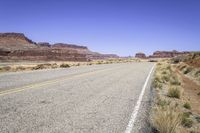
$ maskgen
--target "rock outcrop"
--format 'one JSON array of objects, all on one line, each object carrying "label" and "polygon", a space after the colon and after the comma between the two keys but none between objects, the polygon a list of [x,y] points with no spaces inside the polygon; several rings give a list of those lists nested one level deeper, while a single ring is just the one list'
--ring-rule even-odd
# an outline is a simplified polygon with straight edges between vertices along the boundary
[{"label": "rock outcrop", "polygon": [[60,43],[52,44],[52,45],[47,42],[42,42],[38,43],[34,42],[26,37],[24,34],[20,33],[0,33],[0,60],[43,60],[47,61],[45,60],[51,61],[49,60],[60,61],[87,61],[95,59],[116,58],[119,56],[115,55],[110,55],[102,54],[90,51],[86,46],[82,46],[70,44]]},{"label": "rock outcrop", "polygon": [[144,53],[140,52],[135,54],[135,57],[138,58],[144,58],[142,59],[147,58],[171,58],[184,55],[191,53],[192,52],[186,51],[181,52],[174,50],[172,51],[156,51],[152,54],[154,55],[146,56]]},{"label": "rock outcrop", "polygon": [[144,53],[140,52],[138,53],[136,53],[135,56],[137,58],[146,58],[146,55]]},{"label": "rock outcrop", "polygon": [[175,50],[171,51],[157,51],[152,54],[154,55],[150,55],[149,58],[171,58],[182,55],[188,54],[191,53],[187,51],[179,52]]},{"label": "rock outcrop", "polygon": [[33,48],[34,48],[37,46],[35,45],[36,43],[26,37],[24,34],[20,33],[0,33],[0,49],[9,50],[20,50],[18,49],[23,50]]}]

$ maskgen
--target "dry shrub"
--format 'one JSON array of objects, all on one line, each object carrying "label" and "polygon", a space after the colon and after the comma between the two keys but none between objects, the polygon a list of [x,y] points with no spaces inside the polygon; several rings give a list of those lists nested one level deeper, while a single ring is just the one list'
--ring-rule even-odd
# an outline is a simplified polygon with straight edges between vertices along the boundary
[{"label": "dry shrub", "polygon": [[35,70],[44,69],[51,67],[51,64],[47,63],[45,64],[39,64],[31,69]]},{"label": "dry shrub", "polygon": [[20,71],[28,69],[27,68],[22,66],[18,66],[17,68],[16,66],[16,71]]},{"label": "dry shrub", "polygon": [[152,84],[154,88],[155,88],[158,89],[156,88],[162,89],[162,83],[160,82],[162,82],[159,75],[155,75],[155,77]]},{"label": "dry shrub", "polygon": [[173,75],[170,80],[170,84],[173,85],[181,85],[181,83],[178,78],[177,76]]},{"label": "dry shrub", "polygon": [[168,82],[170,79],[170,75],[165,74],[165,75],[162,76],[162,80],[165,82]]},{"label": "dry shrub", "polygon": [[153,83],[153,87],[157,89],[157,88],[162,89],[162,84],[156,80],[154,80]]},{"label": "dry shrub", "polygon": [[160,97],[157,101],[157,105],[161,107],[164,107],[170,105],[171,102],[164,99],[160,99]]},{"label": "dry shrub", "polygon": [[180,126],[181,122],[181,117],[180,113],[178,113],[174,107],[168,106],[164,108],[162,107],[156,107],[156,109],[153,115],[152,123],[154,128],[160,133],[174,133],[178,132],[178,127]]},{"label": "dry shrub", "polygon": [[186,67],[183,71],[184,74],[187,74],[191,72],[192,70],[192,68],[190,67]]},{"label": "dry shrub", "polygon": [[175,98],[180,98],[181,92],[179,88],[175,86],[174,87],[170,87],[168,90],[168,94],[166,94],[170,97]]},{"label": "dry shrub", "polygon": [[198,116],[195,117],[195,118],[198,123],[200,123],[200,115]]},{"label": "dry shrub", "polygon": [[155,74],[155,79],[153,79],[161,83],[163,82],[160,75],[158,73],[156,76]]},{"label": "dry shrub", "polygon": [[99,64],[103,64],[103,62],[99,61],[95,64],[101,65]]},{"label": "dry shrub", "polygon": [[167,74],[167,71],[163,71],[162,74]]},{"label": "dry shrub", "polygon": [[191,107],[190,103],[186,102],[187,103],[184,103],[183,107],[187,109],[191,109]]},{"label": "dry shrub", "polygon": [[190,128],[191,126],[192,128],[193,123],[192,119],[190,117],[190,113],[189,112],[185,112],[182,114],[181,123],[184,127]]},{"label": "dry shrub", "polygon": [[68,64],[64,64],[64,63],[59,66],[62,68],[67,68],[71,66]]},{"label": "dry shrub", "polygon": [[87,65],[92,65],[92,63],[87,63]]},{"label": "dry shrub", "polygon": [[55,63],[54,62],[51,66],[51,68],[54,68],[52,69],[57,68],[60,66]]},{"label": "dry shrub", "polygon": [[171,69],[171,65],[169,65],[165,68],[170,71],[173,69]]},{"label": "dry shrub", "polygon": [[78,63],[74,66],[80,66],[82,64]]},{"label": "dry shrub", "polygon": [[12,68],[9,66],[3,66],[5,67],[1,67],[0,70],[1,71],[10,71]]}]

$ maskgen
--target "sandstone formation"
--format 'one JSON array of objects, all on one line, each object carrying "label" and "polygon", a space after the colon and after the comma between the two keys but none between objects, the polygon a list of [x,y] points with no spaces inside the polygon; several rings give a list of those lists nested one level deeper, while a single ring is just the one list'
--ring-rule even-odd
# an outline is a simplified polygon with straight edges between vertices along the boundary
[{"label": "sandstone formation", "polygon": [[35,45],[42,47],[51,47],[51,44],[47,42],[39,42]]},{"label": "sandstone formation", "polygon": [[137,58],[146,58],[146,55],[144,53],[140,52],[138,53],[136,53],[135,56]]},{"label": "sandstone formation", "polygon": [[9,51],[16,50],[20,50],[18,49],[23,50],[32,48],[36,48],[36,44],[35,46],[36,43],[26,37],[25,36],[24,34],[20,33],[0,33],[0,49],[11,50]]},{"label": "sandstone formation", "polygon": [[157,51],[152,54],[154,55],[150,55],[149,58],[172,58],[177,56],[186,55],[184,54],[188,54],[191,53],[186,51],[180,52],[179,52],[175,50],[171,51]]},{"label": "sandstone formation", "polygon": [[191,53],[192,52],[185,51],[181,52],[174,50],[172,51],[157,51],[152,54],[154,55],[146,56],[144,53],[140,52],[135,54],[135,57],[138,58],[144,58],[142,59],[147,58],[171,58],[184,55]]},{"label": "sandstone formation", "polygon": [[24,34],[20,33],[0,33],[0,60],[6,60],[4,61],[11,60],[43,60],[48,61],[52,60],[57,61],[87,61],[95,59],[115,58],[119,58],[118,57],[117,55],[112,55],[102,54],[90,51],[87,47],[83,46],[61,43],[52,44],[52,45],[47,42],[41,42],[37,43],[27,38]]}]

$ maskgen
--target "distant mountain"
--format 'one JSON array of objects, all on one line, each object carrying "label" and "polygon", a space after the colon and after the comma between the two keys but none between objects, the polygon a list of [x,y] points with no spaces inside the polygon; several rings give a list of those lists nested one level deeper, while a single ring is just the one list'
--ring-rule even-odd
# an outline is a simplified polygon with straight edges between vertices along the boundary
[{"label": "distant mountain", "polygon": [[21,33],[0,33],[0,60],[49,60],[53,60],[58,61],[56,60],[69,61],[87,61],[97,59],[114,58],[118,58],[118,56],[117,55],[109,54],[102,54],[90,51],[86,46],[83,46],[71,44],[61,43],[51,44],[47,42],[41,42],[37,43],[31,40]]}]

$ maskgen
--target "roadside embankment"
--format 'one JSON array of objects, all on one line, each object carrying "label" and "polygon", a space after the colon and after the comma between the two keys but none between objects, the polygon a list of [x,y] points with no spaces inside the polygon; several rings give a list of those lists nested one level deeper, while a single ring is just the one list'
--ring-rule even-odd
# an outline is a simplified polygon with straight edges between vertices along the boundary
[{"label": "roadside embankment", "polygon": [[200,77],[199,73],[200,71],[200,67],[196,66],[194,60],[200,59],[198,53],[193,53],[196,55],[186,55],[189,56],[193,56],[193,58],[185,57],[184,56],[185,60],[179,60],[178,62],[174,60],[176,59],[161,61],[157,63],[156,71],[154,77],[153,83],[153,87],[156,91],[156,96],[154,106],[152,107],[151,118],[151,122],[152,126],[157,132],[162,133],[175,133],[179,132],[184,133],[199,133],[200,129],[200,87],[199,82]]}]

